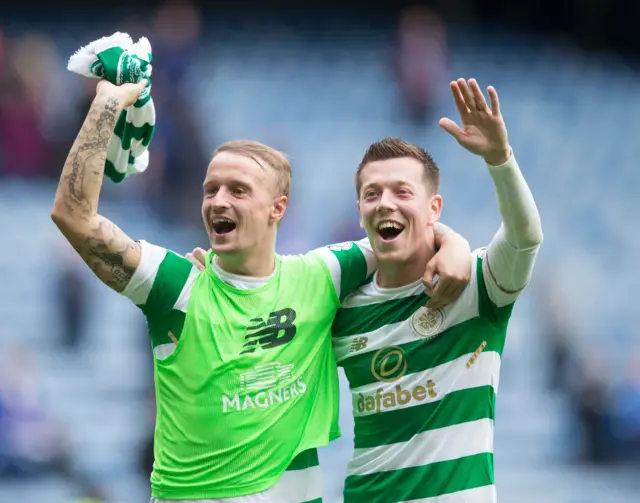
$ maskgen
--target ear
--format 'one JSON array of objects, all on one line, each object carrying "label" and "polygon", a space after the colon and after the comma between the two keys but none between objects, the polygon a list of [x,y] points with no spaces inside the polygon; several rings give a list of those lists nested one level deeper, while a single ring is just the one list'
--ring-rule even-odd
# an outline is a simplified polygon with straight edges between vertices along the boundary
[{"label": "ear", "polygon": [[360,203],[358,198],[357,202],[357,206],[359,217],[359,224],[361,229],[364,230],[364,226],[360,209]]},{"label": "ear", "polygon": [[429,204],[430,211],[429,218],[429,225],[435,225],[435,223],[439,221],[441,215],[443,202],[441,195],[436,194],[430,197]]},{"label": "ear", "polygon": [[288,197],[283,195],[284,196],[279,196],[274,199],[271,215],[271,222],[279,223],[283,217],[287,207],[288,201]]}]

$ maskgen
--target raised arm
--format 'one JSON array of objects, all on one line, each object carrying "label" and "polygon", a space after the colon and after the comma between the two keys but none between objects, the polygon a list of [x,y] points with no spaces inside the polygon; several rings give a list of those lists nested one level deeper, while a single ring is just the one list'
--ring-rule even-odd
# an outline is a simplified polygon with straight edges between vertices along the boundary
[{"label": "raised arm", "polygon": [[498,94],[492,86],[488,88],[491,106],[489,107],[476,81],[460,79],[450,85],[463,124],[464,130],[449,119],[441,119],[440,125],[455,138],[465,149],[484,158],[494,184],[498,205],[502,218],[502,224],[488,247],[483,262],[485,282],[490,299],[498,307],[512,303],[527,284],[531,276],[538,250],[543,238],[540,216],[532,194],[518,166],[508,141],[506,126],[501,114]]},{"label": "raised arm", "polygon": [[99,279],[116,291],[122,292],[130,281],[140,261],[140,245],[125,234],[115,225],[97,213],[108,146],[116,123],[122,110],[135,102],[146,84],[145,79],[139,83],[116,86],[101,80],[97,87],[97,92],[86,118],[65,163],[55,197],[51,217],[62,233]]}]

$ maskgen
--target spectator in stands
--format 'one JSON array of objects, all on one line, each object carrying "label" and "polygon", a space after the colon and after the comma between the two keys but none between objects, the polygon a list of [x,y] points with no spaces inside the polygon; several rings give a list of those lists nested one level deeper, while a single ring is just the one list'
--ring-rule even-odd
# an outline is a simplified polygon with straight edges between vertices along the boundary
[{"label": "spectator in stands", "polygon": [[612,432],[616,439],[616,453],[620,461],[625,462],[640,463],[640,352],[631,358],[626,377],[619,385],[615,386],[612,392],[611,407],[611,426]]},{"label": "spectator in stands", "polygon": [[581,433],[580,451],[579,456],[580,461],[590,464],[609,464],[614,460],[613,446],[614,440],[609,429],[608,418],[608,410],[609,404],[608,387],[603,362],[597,354],[590,354],[581,360],[574,370],[574,377],[569,389],[578,420]]},{"label": "spectator in stands", "polygon": [[42,177],[49,173],[52,167],[51,148],[42,133],[39,112],[37,105],[24,79],[20,74],[16,65],[16,60],[19,55],[7,51],[4,56],[4,68],[0,73],[0,175],[8,175],[13,177],[28,178]]},{"label": "spectator in stands", "polygon": [[448,73],[448,64],[446,30],[444,23],[437,13],[426,7],[415,6],[402,12],[399,24],[393,64],[399,88],[402,93],[411,120],[418,125],[423,125],[432,120],[436,120],[437,109],[447,89]]},{"label": "spectator in stands", "polygon": [[[154,58],[153,79],[153,93],[157,114],[156,128],[153,143],[153,148],[150,153],[154,169],[149,171],[150,197],[161,217],[170,223],[192,222],[199,219],[201,194],[198,189],[201,185],[202,169],[207,163],[207,155],[201,141],[201,128],[195,115],[196,104],[192,100],[192,91],[186,87],[187,79],[197,53],[196,47],[201,30],[201,16],[193,1],[169,0],[160,5],[155,14],[151,40]],[[169,199],[173,204],[167,205]]]},{"label": "spectator in stands", "polygon": [[61,429],[47,414],[39,388],[37,368],[34,353],[29,347],[17,346],[3,349],[0,365],[0,423],[2,427],[0,438],[0,474],[16,477],[35,476],[57,470],[66,456]]},{"label": "spectator in stands", "polygon": [[78,261],[74,251],[68,244],[64,243],[60,254],[59,265],[56,269],[53,298],[59,310],[61,322],[60,327],[60,339],[64,347],[68,349],[75,349],[80,345],[86,333],[84,329],[88,308],[86,300],[87,293],[85,272],[81,261]]}]

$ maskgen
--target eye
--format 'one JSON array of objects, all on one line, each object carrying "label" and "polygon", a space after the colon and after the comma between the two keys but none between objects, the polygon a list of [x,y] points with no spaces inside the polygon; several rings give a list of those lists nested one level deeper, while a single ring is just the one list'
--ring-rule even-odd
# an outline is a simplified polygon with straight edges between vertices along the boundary
[{"label": "eye", "polygon": [[411,191],[409,189],[405,188],[401,188],[398,190],[398,194],[401,196],[409,196],[411,195]]},{"label": "eye", "polygon": [[218,187],[214,186],[207,186],[204,191],[205,195],[215,195],[218,191]]},{"label": "eye", "polygon": [[241,186],[237,186],[233,188],[233,191],[232,191],[234,195],[242,195],[247,193],[247,191],[246,187]]},{"label": "eye", "polygon": [[371,190],[367,190],[366,192],[365,190],[364,197],[366,199],[370,199],[376,196],[377,194],[375,191]]}]

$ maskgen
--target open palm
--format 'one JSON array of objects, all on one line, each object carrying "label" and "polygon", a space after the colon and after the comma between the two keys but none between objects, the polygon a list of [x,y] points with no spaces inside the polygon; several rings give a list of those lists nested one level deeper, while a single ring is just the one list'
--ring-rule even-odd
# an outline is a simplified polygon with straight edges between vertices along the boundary
[{"label": "open palm", "polygon": [[489,107],[481,90],[476,80],[471,78],[468,82],[463,79],[451,82],[450,86],[460,117],[462,128],[449,118],[442,118],[439,122],[440,126],[457,140],[459,144],[471,152],[484,158],[487,163],[495,165],[501,164],[507,161],[511,152],[506,127],[500,111],[498,95],[495,89],[489,85],[488,92],[491,106]]}]

